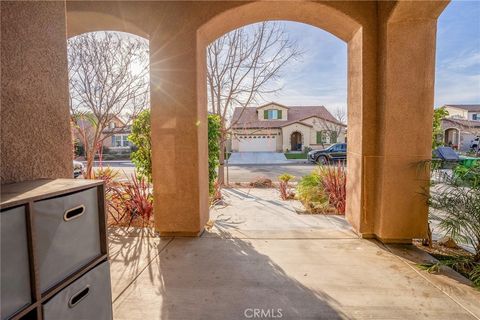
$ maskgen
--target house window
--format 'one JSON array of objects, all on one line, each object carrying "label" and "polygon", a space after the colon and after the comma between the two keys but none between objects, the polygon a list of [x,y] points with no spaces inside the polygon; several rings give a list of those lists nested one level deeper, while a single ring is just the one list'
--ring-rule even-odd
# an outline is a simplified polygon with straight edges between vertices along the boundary
[{"label": "house window", "polygon": [[477,114],[472,114],[472,120],[480,120],[479,115]]},{"label": "house window", "polygon": [[112,146],[115,147],[128,147],[130,146],[130,142],[128,140],[128,135],[115,135],[113,136],[112,137]]},{"label": "house window", "polygon": [[264,113],[264,119],[273,120],[283,119],[282,118],[282,110],[272,109],[270,110],[265,110]]},{"label": "house window", "polygon": [[333,143],[337,143],[337,132],[333,131],[331,131],[330,134],[330,143],[335,144]]},{"label": "house window", "polygon": [[325,131],[317,131],[316,134],[316,143],[319,144],[323,144],[327,143],[327,132]]},{"label": "house window", "polygon": [[316,134],[316,143],[319,144],[333,144],[338,142],[338,136],[337,132],[333,131],[324,130],[322,131],[317,131]]}]

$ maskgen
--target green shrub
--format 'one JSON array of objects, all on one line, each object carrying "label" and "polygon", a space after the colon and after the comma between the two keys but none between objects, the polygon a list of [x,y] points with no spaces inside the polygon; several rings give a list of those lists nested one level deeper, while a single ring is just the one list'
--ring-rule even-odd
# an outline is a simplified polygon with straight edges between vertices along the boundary
[{"label": "green shrub", "polygon": [[220,118],[218,115],[210,114],[208,117],[208,158],[209,180],[209,194],[214,196],[215,190],[215,183],[217,176],[217,169],[219,162],[219,153],[220,149],[219,144],[220,129],[221,127],[220,122]]},{"label": "green shrub", "polygon": [[443,107],[434,110],[433,120],[432,141],[432,148],[433,150],[443,145],[443,131],[441,125],[441,120],[449,115],[448,111]]},{"label": "green shrub", "polygon": [[460,185],[463,185],[469,187],[476,187],[480,186],[480,161],[477,161],[472,167],[468,167],[464,165],[459,165],[455,167],[454,172],[454,177],[456,178],[456,182]]},{"label": "green shrub", "polygon": [[130,156],[131,160],[135,164],[137,171],[140,176],[146,177],[148,182],[152,182],[152,171],[151,148],[151,131],[150,114],[150,110],[143,110],[134,121],[132,127],[132,132],[127,139],[132,142],[136,147],[136,151],[132,152]]},{"label": "green shrub", "polygon": [[318,170],[314,170],[309,174],[303,177],[299,182],[297,186],[296,197],[303,203],[307,210],[313,213],[329,211],[330,206],[329,203],[328,196],[326,195],[323,187],[322,178]]}]

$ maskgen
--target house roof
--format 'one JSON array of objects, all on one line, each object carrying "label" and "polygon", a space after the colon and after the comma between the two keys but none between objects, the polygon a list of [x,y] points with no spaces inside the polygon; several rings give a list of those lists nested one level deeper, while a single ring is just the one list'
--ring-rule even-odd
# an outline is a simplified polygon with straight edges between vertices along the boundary
[{"label": "house roof", "polygon": [[443,106],[446,107],[450,107],[464,110],[472,112],[480,112],[480,104],[466,105],[460,104],[456,105],[454,104],[451,104]]},{"label": "house roof", "polygon": [[317,117],[340,125],[345,126],[332,116],[332,114],[323,106],[288,106],[288,120],[273,120],[275,121],[268,120],[264,121],[258,120],[257,107],[248,107],[244,108],[240,107],[235,108],[232,119],[233,127],[234,129],[255,128],[279,128],[298,122],[307,125],[301,121],[313,117]]},{"label": "house roof", "polygon": [[480,128],[480,121],[476,121],[463,119],[453,118],[445,118],[441,120],[443,121],[450,122],[464,127],[468,127],[473,128],[471,127]]},{"label": "house roof", "polygon": [[105,133],[122,134],[130,134],[131,132],[131,125],[126,125],[122,127],[117,127],[111,128],[107,127],[101,132]]},{"label": "house roof", "polygon": [[272,101],[273,102],[269,102],[264,104],[257,107],[255,108],[259,109],[272,105],[279,106],[284,108],[289,109],[289,107],[285,105],[280,104]]}]

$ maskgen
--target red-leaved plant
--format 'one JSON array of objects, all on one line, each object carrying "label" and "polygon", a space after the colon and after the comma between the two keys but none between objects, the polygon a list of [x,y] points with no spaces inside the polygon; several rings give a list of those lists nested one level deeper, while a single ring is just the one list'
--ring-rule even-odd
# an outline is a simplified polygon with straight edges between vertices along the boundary
[{"label": "red-leaved plant", "polygon": [[138,177],[134,174],[132,174],[128,182],[122,182],[116,190],[115,200],[113,204],[112,208],[116,213],[115,221],[118,225],[123,223],[131,226],[134,221],[141,222],[141,227],[150,226],[152,222],[153,210],[153,196],[149,185],[147,181],[144,177]]},{"label": "red-leaved plant", "polygon": [[346,202],[346,172],[343,163],[340,163],[336,166],[326,166],[322,168],[322,183],[329,200],[329,204],[335,208],[338,214],[345,214]]}]

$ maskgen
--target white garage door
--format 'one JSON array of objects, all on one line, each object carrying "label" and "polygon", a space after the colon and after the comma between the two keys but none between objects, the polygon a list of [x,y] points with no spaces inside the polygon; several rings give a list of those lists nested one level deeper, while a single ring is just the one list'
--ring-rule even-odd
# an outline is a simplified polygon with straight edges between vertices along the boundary
[{"label": "white garage door", "polygon": [[239,139],[239,152],[276,152],[276,136],[240,136]]}]

